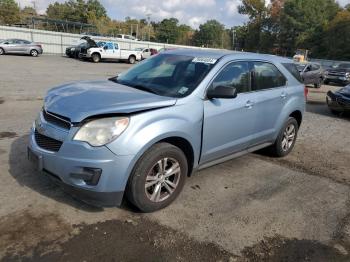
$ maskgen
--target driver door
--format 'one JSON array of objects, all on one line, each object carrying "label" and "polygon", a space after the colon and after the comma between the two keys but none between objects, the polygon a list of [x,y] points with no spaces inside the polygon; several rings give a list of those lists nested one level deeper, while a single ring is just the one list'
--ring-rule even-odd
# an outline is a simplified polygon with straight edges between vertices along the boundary
[{"label": "driver door", "polygon": [[224,67],[221,71],[215,78],[209,88],[222,85],[227,86],[231,86],[237,90],[238,94],[236,98],[232,99],[213,99],[204,101],[204,113],[202,153],[200,163],[203,164],[232,154],[246,149],[253,134],[254,122],[256,113],[253,105],[254,93],[250,92],[251,88],[250,79],[251,76],[248,62],[232,62]]},{"label": "driver door", "polygon": [[104,49],[104,58],[108,59],[112,59],[115,58],[114,51],[114,47],[113,43],[106,43],[106,44],[103,49]]}]

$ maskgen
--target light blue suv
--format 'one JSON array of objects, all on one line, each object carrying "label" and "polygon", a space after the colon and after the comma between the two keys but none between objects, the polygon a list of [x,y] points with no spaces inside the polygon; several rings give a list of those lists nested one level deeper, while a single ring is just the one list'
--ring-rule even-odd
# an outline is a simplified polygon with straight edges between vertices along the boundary
[{"label": "light blue suv", "polygon": [[171,203],[179,195],[187,177],[195,171],[268,146],[275,156],[282,157],[288,154],[294,146],[305,108],[305,90],[300,81],[299,72],[291,60],[274,56],[223,51],[179,50],[171,50],[155,56],[138,64],[119,76],[108,80],[70,83],[51,89],[46,96],[43,108],[35,122],[31,131],[28,157],[41,170],[51,177],[72,194],[89,203],[102,206],[120,205],[124,196],[143,212],[151,212],[163,208]]}]

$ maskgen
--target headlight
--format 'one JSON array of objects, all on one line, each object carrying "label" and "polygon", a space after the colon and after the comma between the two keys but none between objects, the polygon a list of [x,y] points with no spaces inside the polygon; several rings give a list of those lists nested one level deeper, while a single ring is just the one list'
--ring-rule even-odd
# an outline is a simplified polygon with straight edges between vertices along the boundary
[{"label": "headlight", "polygon": [[327,71],[325,71],[324,74],[327,75],[330,73]]},{"label": "headlight", "polygon": [[129,123],[129,118],[123,117],[112,117],[110,118],[106,118],[95,120],[88,122],[81,127],[75,135],[73,139],[74,140],[87,142],[92,146],[102,146],[114,140],[123,133],[127,127]]},{"label": "headlight", "polygon": [[346,77],[350,77],[350,73],[348,71],[345,75]]},{"label": "headlight", "polygon": [[71,51],[75,51],[75,48],[71,48]]}]

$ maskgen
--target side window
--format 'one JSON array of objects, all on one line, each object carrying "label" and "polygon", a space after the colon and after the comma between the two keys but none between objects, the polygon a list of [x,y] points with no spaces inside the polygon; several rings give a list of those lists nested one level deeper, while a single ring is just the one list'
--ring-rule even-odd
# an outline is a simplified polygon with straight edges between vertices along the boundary
[{"label": "side window", "polygon": [[107,43],[104,47],[104,49],[109,50],[113,50],[114,46],[113,48],[113,43]]},{"label": "side window", "polygon": [[220,86],[231,86],[232,88],[236,88],[237,92],[240,93],[249,92],[250,90],[249,79],[250,74],[248,62],[233,62],[225,67],[217,76],[214,80],[212,85],[213,87]]},{"label": "side window", "polygon": [[312,64],[311,66],[311,70],[314,71],[316,71],[320,69],[320,66],[316,64]]},{"label": "side window", "polygon": [[253,69],[254,75],[252,83],[252,89],[253,91],[257,91],[261,90],[268,89],[285,86],[286,84],[286,79],[282,73],[272,64],[264,62],[253,62]]},{"label": "side window", "polygon": [[302,77],[301,79],[300,72],[298,70],[297,66],[295,64],[291,63],[284,63],[283,65],[296,79],[300,82],[302,82]]}]

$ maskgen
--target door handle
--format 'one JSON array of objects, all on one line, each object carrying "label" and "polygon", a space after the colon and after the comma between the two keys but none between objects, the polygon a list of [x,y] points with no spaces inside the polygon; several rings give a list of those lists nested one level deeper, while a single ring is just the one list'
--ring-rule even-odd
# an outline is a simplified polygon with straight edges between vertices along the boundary
[{"label": "door handle", "polygon": [[249,109],[251,109],[253,106],[254,104],[255,103],[249,100],[246,102],[246,103],[245,107]]}]

